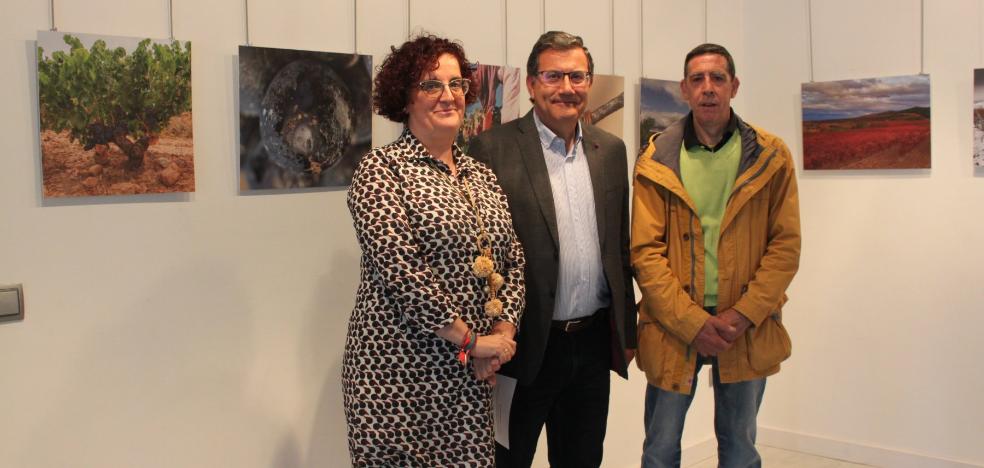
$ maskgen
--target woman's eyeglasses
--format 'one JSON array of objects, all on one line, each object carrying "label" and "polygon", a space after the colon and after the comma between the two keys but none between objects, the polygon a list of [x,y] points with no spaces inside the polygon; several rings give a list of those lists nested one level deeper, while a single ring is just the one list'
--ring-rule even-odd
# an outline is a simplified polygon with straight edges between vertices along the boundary
[{"label": "woman's eyeglasses", "polygon": [[418,83],[417,86],[424,94],[430,97],[439,97],[443,92],[446,85],[452,94],[456,96],[461,96],[466,94],[469,89],[470,83],[469,79],[457,78],[445,83],[438,80],[425,80]]}]

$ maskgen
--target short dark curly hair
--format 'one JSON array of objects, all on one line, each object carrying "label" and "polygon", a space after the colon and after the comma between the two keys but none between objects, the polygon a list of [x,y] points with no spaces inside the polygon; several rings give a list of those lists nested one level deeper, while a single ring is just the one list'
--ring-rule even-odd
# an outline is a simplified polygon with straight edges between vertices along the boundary
[{"label": "short dark curly hair", "polygon": [[[439,57],[446,53],[456,58],[459,63],[461,78],[472,80],[472,65],[467,59],[460,43],[426,33],[407,41],[398,48],[391,46],[391,52],[383,61],[374,80],[373,107],[376,113],[395,122],[406,123],[409,116],[406,110],[410,94],[418,82],[419,78],[425,71],[437,69]],[[477,92],[473,82],[466,96],[466,104],[476,101]]]}]

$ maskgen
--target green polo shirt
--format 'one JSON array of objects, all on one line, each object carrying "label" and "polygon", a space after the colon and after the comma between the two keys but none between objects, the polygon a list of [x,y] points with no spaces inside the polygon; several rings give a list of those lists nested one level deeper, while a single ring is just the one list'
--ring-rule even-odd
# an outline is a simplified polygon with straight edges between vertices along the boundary
[{"label": "green polo shirt", "polygon": [[[700,144],[693,133],[692,122],[688,122],[680,154],[680,171],[683,184],[687,192],[695,204],[703,234],[705,261],[705,284],[704,307],[717,306],[718,288],[718,260],[717,255],[721,224],[728,199],[735,183],[741,155],[741,141],[740,132],[736,131],[736,119],[732,115],[732,122],[719,144],[713,149]],[[686,138],[688,132],[692,138]]]}]

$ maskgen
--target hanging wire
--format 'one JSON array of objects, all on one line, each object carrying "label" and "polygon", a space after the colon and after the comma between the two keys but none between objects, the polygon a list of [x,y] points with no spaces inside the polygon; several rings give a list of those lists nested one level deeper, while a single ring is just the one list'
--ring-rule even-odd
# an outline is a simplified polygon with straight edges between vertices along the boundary
[{"label": "hanging wire", "polygon": [[814,83],[814,64],[813,41],[812,14],[812,0],[808,0],[807,5],[808,26],[809,50],[809,55],[810,71],[809,75],[810,77],[809,81]]},{"label": "hanging wire", "polygon": [[51,24],[50,31],[57,31],[57,27],[55,25],[55,11],[54,0],[50,0],[49,4],[50,6],[50,22]]},{"label": "hanging wire", "polygon": [[925,23],[925,1],[921,0],[920,5],[921,9],[920,10],[920,74],[925,74],[924,70],[925,54]]},{"label": "hanging wire", "polygon": [[640,77],[645,76],[645,50],[644,52],[645,45],[644,22],[644,8],[645,0],[640,0],[639,5],[639,24],[640,44],[639,51],[640,49],[639,62],[639,73]]},{"label": "hanging wire", "polygon": [[504,57],[504,65],[508,64],[509,58],[508,52],[509,38],[509,25],[508,8],[509,0],[503,0],[503,11],[504,43],[503,51]]},{"label": "hanging wire", "polygon": [[708,43],[708,1],[704,0],[704,43]]},{"label": "hanging wire", "polygon": [[407,15],[407,39],[409,39],[411,34],[411,0],[407,0],[406,5]]},{"label": "hanging wire", "polygon": [[173,42],[174,41],[173,24],[173,7],[172,0],[168,0],[168,11],[169,17],[168,15],[169,40]]},{"label": "hanging wire", "polygon": [[358,55],[358,11],[357,0],[353,0],[353,50],[354,54]]},{"label": "hanging wire", "polygon": [[249,0],[244,0],[244,13],[245,31],[246,45],[251,46],[249,31]]},{"label": "hanging wire", "polygon": [[611,38],[611,55],[610,53],[611,61],[611,74],[614,75],[615,73],[615,9],[614,0],[610,0],[610,16]]},{"label": "hanging wire", "polygon": [[541,34],[545,33],[546,31],[546,2],[545,0],[541,0]]}]

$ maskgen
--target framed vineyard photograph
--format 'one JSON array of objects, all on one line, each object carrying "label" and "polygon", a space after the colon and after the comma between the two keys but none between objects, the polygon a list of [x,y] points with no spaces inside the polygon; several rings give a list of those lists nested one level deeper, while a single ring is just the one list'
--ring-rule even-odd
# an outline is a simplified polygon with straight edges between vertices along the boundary
[{"label": "framed vineyard photograph", "polygon": [[644,150],[648,145],[649,138],[654,134],[664,131],[670,125],[685,116],[690,110],[688,103],[683,99],[679,81],[642,78],[640,88],[640,110],[639,121],[640,151]]},{"label": "framed vineyard photograph", "polygon": [[581,119],[586,123],[594,125],[614,135],[621,137],[623,133],[624,83],[624,77],[615,75],[607,75],[593,74],[586,108]]},{"label": "framed vineyard photograph", "polygon": [[457,139],[457,145],[467,154],[469,140],[482,132],[504,123],[519,118],[520,80],[520,69],[516,67],[510,67],[480,64],[475,67],[472,75],[471,86],[477,89],[477,100],[466,107],[463,124]]},{"label": "framed vineyard photograph", "polygon": [[37,40],[37,63],[43,191],[44,197],[69,197],[181,192],[194,192],[195,186],[191,90],[191,43],[185,42],[40,31]]},{"label": "framed vineyard photograph", "polygon": [[891,77],[807,83],[802,84],[803,139],[803,165],[805,170],[830,169],[923,169],[931,167],[930,120],[930,80],[928,74]]},{"label": "framed vineyard photograph", "polygon": [[346,53],[332,53],[245,46],[239,46],[239,80],[240,192],[275,189],[287,190],[348,185],[358,161],[371,147],[371,56]]}]

